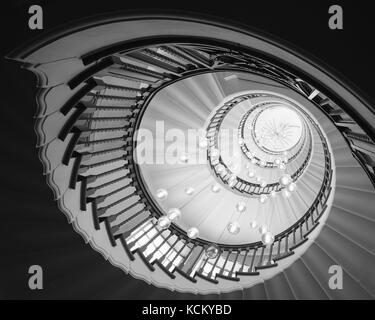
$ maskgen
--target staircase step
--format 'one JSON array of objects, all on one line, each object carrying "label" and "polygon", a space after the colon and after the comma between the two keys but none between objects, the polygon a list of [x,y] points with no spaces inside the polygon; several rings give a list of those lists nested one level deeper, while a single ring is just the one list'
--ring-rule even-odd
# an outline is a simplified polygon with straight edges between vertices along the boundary
[{"label": "staircase step", "polygon": [[245,289],[243,290],[244,294],[244,299],[249,300],[268,300],[267,294],[265,288],[265,286],[263,282],[260,283],[255,285],[250,288]]},{"label": "staircase step", "polygon": [[271,300],[294,300],[295,298],[283,273],[280,273],[268,280],[264,283],[265,286],[268,294],[268,298]]},{"label": "staircase step", "polygon": [[334,205],[335,206],[339,207],[364,217],[372,221],[375,221],[374,215],[369,208],[375,208],[375,197],[369,197],[369,193],[355,190],[352,190],[341,188],[335,192]]},{"label": "staircase step", "polygon": [[330,266],[337,265],[337,262],[333,260],[323,251],[316,244],[312,244],[303,256],[303,259],[305,263],[309,268],[313,274],[318,280],[320,285],[324,290],[330,297],[332,299],[336,299],[340,300],[345,299],[367,299],[371,298],[365,290],[358,284],[356,280],[351,277],[344,269],[343,272],[343,290],[333,290],[329,288],[329,279],[333,275],[329,273]]},{"label": "staircase step", "polygon": [[367,175],[361,167],[354,167],[350,168],[336,168],[336,180],[337,186],[341,186],[349,188],[358,189],[370,192],[375,196],[375,191],[373,186],[370,180]]},{"label": "staircase step", "polygon": [[375,265],[375,255],[373,252],[365,251],[364,248],[351,241],[346,237],[345,237],[328,227],[324,227],[316,241],[316,242],[326,253],[346,270],[356,281],[360,282],[361,286],[371,292],[375,292],[375,280],[372,276]]},{"label": "staircase step", "polygon": [[375,252],[375,240],[374,235],[375,221],[371,221],[354,215],[347,211],[340,209],[336,207],[332,207],[330,213],[326,222],[328,226],[332,226],[335,230],[339,231],[349,238],[353,240],[367,249],[367,250]]},{"label": "staircase step", "polygon": [[296,299],[301,300],[325,300],[329,298],[309,270],[305,266],[301,260],[297,260],[289,267],[284,271],[292,288],[295,295]]}]

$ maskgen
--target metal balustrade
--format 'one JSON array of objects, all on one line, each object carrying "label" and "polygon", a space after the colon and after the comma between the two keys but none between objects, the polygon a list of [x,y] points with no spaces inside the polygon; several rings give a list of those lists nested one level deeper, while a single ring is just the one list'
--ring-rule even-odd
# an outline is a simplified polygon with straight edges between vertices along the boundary
[{"label": "metal balustrade", "polygon": [[[318,133],[323,146],[325,165],[322,185],[313,203],[305,214],[288,229],[275,236],[275,241],[268,247],[259,242],[241,245],[230,245],[218,244],[220,254],[214,259],[208,259],[204,254],[204,249],[211,243],[201,239],[189,239],[184,231],[173,224],[169,230],[159,230],[156,221],[161,214],[148,193],[142,181],[140,169],[134,160],[133,152],[136,146],[135,133],[150,100],[162,89],[174,82],[191,76],[210,72],[233,71],[257,74],[276,81],[306,97],[339,127],[353,152],[374,183],[375,179],[374,170],[375,159],[372,151],[355,145],[356,140],[374,147],[373,139],[364,132],[356,133],[352,124],[356,122],[348,114],[322,92],[312,95],[316,89],[296,75],[280,67],[248,53],[239,52],[237,48],[228,48],[196,44],[192,38],[191,43],[170,44],[166,43],[152,47],[127,50],[104,56],[96,55],[82,57],[85,64],[96,62],[95,68],[89,68],[69,81],[69,87],[76,88],[82,84],[84,89],[78,91],[59,111],[67,120],[59,135],[61,141],[67,141],[68,134],[73,136],[67,144],[63,165],[74,163],[70,179],[70,189],[76,189],[79,181],[80,209],[85,212],[91,207],[96,230],[101,229],[106,222],[109,236],[120,240],[131,260],[135,259],[134,253],[138,253],[153,272],[153,264],[159,264],[172,279],[177,272],[195,283],[197,277],[216,283],[223,279],[238,281],[240,277],[255,276],[264,268],[277,267],[277,261],[293,254],[293,250],[307,240],[309,235],[316,227],[325,211],[331,190],[332,174],[332,161],[324,135],[309,116],[305,114]],[[230,109],[241,101],[262,95],[246,95],[226,102],[211,120],[207,133],[210,146],[217,146],[215,136],[223,118]],[[233,187],[243,193],[258,194],[281,190],[279,183],[262,188],[257,185],[247,185],[241,180]],[[308,147],[303,152],[299,148],[294,156],[303,155],[304,161],[292,177],[294,181],[302,174],[311,156],[312,148],[311,133],[307,132]],[[125,85],[112,85],[107,77],[121,79]],[[101,111],[110,111],[112,116],[102,116]],[[91,151],[100,145],[108,149]],[[111,148],[112,144],[118,142],[122,145]],[[117,178],[121,171],[124,178]],[[125,179],[126,185],[118,186]]]},{"label": "metal balustrade", "polygon": [[[218,134],[220,131],[220,127],[227,113],[239,103],[250,99],[262,97],[270,99],[275,98],[275,97],[265,94],[245,94],[224,103],[211,118],[207,128],[207,136],[209,148],[208,147],[207,156],[210,166],[217,178],[221,180],[223,183],[228,184],[228,181],[233,174],[223,161],[221,156],[216,160],[211,159],[211,152],[212,148],[218,149]],[[257,183],[253,183],[246,181],[239,177],[236,177],[236,183],[231,188],[241,193],[253,195],[270,194],[272,191],[279,192],[283,189],[279,182],[269,183],[266,187],[262,187]],[[312,137],[310,131],[307,129],[308,142],[306,146],[302,145],[297,153],[292,156],[288,161],[294,161],[299,155],[303,161],[296,170],[291,175],[292,180],[295,181],[302,175],[308,164],[311,158],[312,150]],[[266,101],[255,104],[249,111],[250,112],[262,107],[272,105],[273,102]],[[217,172],[217,168],[219,165],[225,168],[225,175]],[[273,168],[275,167],[274,163],[269,163],[269,166],[266,165],[267,168]],[[300,150],[307,150],[307,154],[302,154]],[[301,109],[297,106],[298,109]]]},{"label": "metal balustrade", "polygon": [[[194,281],[194,277],[198,277],[217,284],[220,278],[235,281],[239,281],[239,277],[246,276],[255,276],[259,274],[259,270],[266,268],[277,266],[277,261],[293,254],[293,250],[308,240],[308,236],[316,227],[319,223],[319,219],[324,213],[331,190],[331,182],[332,176],[331,159],[327,143],[322,133],[318,131],[323,143],[325,158],[325,171],[322,185],[312,205],[305,215],[289,228],[283,232],[275,236],[275,241],[269,246],[265,246],[261,242],[243,246],[219,246],[219,255],[214,259],[209,259],[203,254],[205,246],[201,244],[193,243],[190,240],[183,237],[177,238],[176,242],[180,241],[184,243],[184,246],[192,246],[188,256],[195,251],[199,251],[199,255],[195,257],[194,263],[185,268],[184,262],[187,260],[187,256],[182,255],[174,249],[174,243],[171,243],[166,252],[174,252],[174,260],[180,254],[180,264],[176,265],[173,272],[179,270],[178,272],[185,275],[187,279]],[[162,242],[167,243],[168,238],[163,238]],[[156,224],[153,224],[152,228],[157,228]]]},{"label": "metal balustrade", "polygon": [[[124,228],[132,222],[132,227],[126,229],[127,236],[123,241],[128,249],[128,253],[132,256],[137,252],[152,272],[154,263],[161,265],[171,278],[176,271],[192,281],[197,277],[216,283],[222,279],[238,281],[240,276],[251,276],[259,274],[260,269],[277,266],[277,261],[291,254],[293,248],[305,241],[307,235],[318,223],[329,195],[331,173],[329,156],[326,157],[325,179],[315,201],[309,211],[289,229],[275,237],[275,242],[268,247],[259,242],[251,244],[238,246],[219,245],[219,255],[214,259],[208,259],[204,254],[204,249],[209,243],[200,239],[190,239],[174,225],[168,230],[159,230],[154,217],[159,215],[143,188],[137,165],[134,163],[133,152],[135,146],[133,136],[146,105],[155,92],[177,76],[183,74],[184,70],[192,71],[193,65],[184,65],[184,61],[188,60],[198,68],[204,64],[193,54],[193,49],[179,50],[175,47],[163,46],[161,51],[142,51],[143,55],[135,54],[129,55],[133,59],[161,67],[161,64],[147,58],[151,57],[164,63],[162,68],[171,70],[167,65],[179,66],[179,70],[173,76],[150,70],[139,65],[135,66],[116,57],[117,70],[112,66],[110,70],[92,78],[98,84],[82,99],[90,112],[75,119],[81,133],[86,132],[84,138],[79,138],[72,154],[73,159],[79,154],[82,156],[78,171],[78,180],[87,182],[81,185],[81,194],[86,196],[86,202],[93,203],[93,213],[97,229],[110,210],[109,231],[113,233],[114,239],[122,237]],[[262,95],[246,95],[225,103],[211,120],[207,133],[210,146],[217,144],[215,137],[222,121],[228,111],[241,101]],[[94,182],[106,176],[119,171],[122,167],[109,170],[94,171],[98,168],[121,161],[127,164],[127,184],[105,193],[107,189],[121,180],[115,179],[93,186]],[[241,192],[254,194],[269,193],[273,190],[279,191],[281,187],[278,183],[262,188],[258,185],[245,185],[241,180],[233,187]],[[142,89],[116,86],[106,83],[104,75],[126,78],[128,82],[135,81],[139,83],[145,82],[152,85]],[[308,143],[307,154],[303,154],[304,161],[292,176],[294,180],[301,175],[310,158],[312,150],[312,138],[308,130]],[[124,145],[107,150],[81,152],[79,146],[109,145],[118,140]],[[126,128],[126,132],[120,137],[112,139],[92,139],[92,133],[121,131]],[[125,117],[120,114],[112,117],[95,115],[95,111],[111,110],[125,110],[129,113]],[[112,122],[128,120],[125,127],[112,126]],[[180,58],[177,62],[170,56],[163,56],[163,51]],[[104,194],[94,198],[96,190],[102,190]],[[133,78],[119,71],[134,72]],[[125,154],[115,157],[117,150],[123,150]],[[300,148],[289,162],[302,153]],[[121,95],[115,95],[109,90],[118,90]],[[115,223],[121,216],[126,216],[121,222]],[[98,123],[111,125],[98,127]],[[270,103],[263,103],[258,106],[265,106]],[[323,150],[328,154],[328,147]],[[325,140],[321,134],[323,145]],[[138,206],[138,210],[130,211]],[[214,59],[219,60],[219,54]],[[134,202],[129,202],[134,197]]]}]

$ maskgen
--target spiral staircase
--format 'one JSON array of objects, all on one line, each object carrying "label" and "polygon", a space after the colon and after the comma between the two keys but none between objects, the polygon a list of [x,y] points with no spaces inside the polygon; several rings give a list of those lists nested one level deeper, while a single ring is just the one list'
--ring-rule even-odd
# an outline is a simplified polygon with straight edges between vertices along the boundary
[{"label": "spiral staircase", "polygon": [[[374,115],[372,109],[326,75],[316,76],[310,64],[303,69],[293,54],[294,69],[286,63],[288,54],[278,55],[275,44],[242,32],[203,22],[156,18],[145,19],[123,18],[58,34],[36,46],[14,52],[8,56],[38,76],[38,105],[35,128],[38,139],[37,147],[47,181],[61,210],[78,233],[109,262],[132,276],[155,286],[180,292],[224,295],[242,299],[371,299],[375,297],[374,257],[375,239],[374,193],[375,177]],[[196,148],[179,153],[174,163],[141,162],[138,150],[142,147],[141,130],[156,134],[158,121],[167,129],[177,129],[187,134],[189,129],[202,130],[192,143]],[[331,265],[341,265],[344,276],[343,290],[331,290],[328,284]],[[275,114],[297,119],[298,130],[284,124]],[[156,157],[167,154],[148,144],[144,151],[152,149]],[[198,153],[203,154],[203,163],[193,161]],[[235,133],[227,140],[223,133],[229,131]],[[225,154],[224,150],[233,150],[233,155]],[[167,148],[174,141],[164,141]]]}]

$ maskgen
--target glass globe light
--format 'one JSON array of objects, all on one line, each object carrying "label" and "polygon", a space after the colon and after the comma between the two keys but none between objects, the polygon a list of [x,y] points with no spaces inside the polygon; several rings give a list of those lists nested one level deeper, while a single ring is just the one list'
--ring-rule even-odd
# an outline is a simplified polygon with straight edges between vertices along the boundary
[{"label": "glass globe light", "polygon": [[273,189],[270,193],[271,198],[276,198],[277,194]]},{"label": "glass globe light", "polygon": [[291,176],[287,174],[284,174],[280,177],[279,182],[282,186],[287,186],[290,182],[291,184]]},{"label": "glass globe light", "polygon": [[258,176],[256,178],[256,182],[260,182],[262,179],[262,177]]},{"label": "glass globe light", "polygon": [[256,221],[255,220],[250,222],[250,227],[253,229],[255,229],[258,225]]},{"label": "glass globe light", "polygon": [[192,195],[194,192],[195,191],[194,188],[190,187],[186,187],[188,188],[185,188],[185,193],[188,195]]},{"label": "glass globe light", "polygon": [[297,185],[293,182],[291,182],[288,186],[287,188],[289,192],[293,192],[296,191],[297,187]]},{"label": "glass globe light", "polygon": [[244,212],[246,209],[246,204],[243,202],[239,202],[238,204],[237,202],[236,208],[238,212]]},{"label": "glass globe light", "polygon": [[279,165],[281,164],[281,159],[280,158],[276,158],[274,161],[274,164],[278,166]]},{"label": "glass globe light", "polygon": [[263,204],[267,202],[268,198],[269,197],[265,194],[261,194],[259,198],[260,203]]},{"label": "glass globe light", "polygon": [[219,250],[218,246],[214,245],[212,245],[208,246],[205,250],[205,253],[206,257],[210,259],[214,259],[218,256],[219,252]]},{"label": "glass globe light", "polygon": [[188,156],[185,154],[184,154],[180,156],[180,161],[183,163],[187,163],[188,161]]},{"label": "glass globe light", "polygon": [[166,216],[163,216],[159,218],[158,221],[157,225],[162,229],[168,229],[170,227],[171,223],[170,219]]},{"label": "glass globe light", "polygon": [[286,170],[286,165],[284,163],[280,163],[279,168],[279,169],[283,171]]},{"label": "glass globe light", "polygon": [[264,180],[263,179],[260,183],[260,185],[263,189],[264,188],[267,186],[267,182]]},{"label": "glass globe light", "polygon": [[289,198],[291,195],[290,191],[286,190],[288,189],[283,189],[282,193],[284,198]]},{"label": "glass globe light", "polygon": [[273,243],[274,241],[274,237],[271,232],[265,232],[264,234],[263,232],[261,239],[263,244],[268,245]]},{"label": "glass globe light", "polygon": [[261,235],[265,234],[268,230],[267,226],[265,225],[261,225],[263,226],[260,226],[258,230]]},{"label": "glass globe light", "polygon": [[179,219],[181,215],[181,211],[177,208],[173,208],[169,210],[167,216],[170,221],[175,221]]},{"label": "glass globe light", "polygon": [[257,163],[257,159],[256,158],[252,158],[251,161],[252,164],[256,164]]},{"label": "glass globe light", "polygon": [[228,229],[229,233],[234,234],[238,234],[240,231],[240,226],[238,222],[232,222],[227,225],[227,231]]},{"label": "glass globe light", "polygon": [[211,188],[212,192],[217,193],[221,190],[220,186],[217,184],[215,184],[211,186]]},{"label": "glass globe light", "polygon": [[168,193],[166,189],[158,189],[156,192],[156,198],[160,200],[160,201],[164,200],[168,197]]},{"label": "glass globe light", "polygon": [[265,167],[266,166],[266,162],[263,160],[262,161],[261,160],[259,164],[261,167]]},{"label": "glass globe light", "polygon": [[193,227],[189,229],[188,228],[187,235],[188,237],[192,239],[196,239],[199,235],[199,230],[197,228]]},{"label": "glass globe light", "polygon": [[241,137],[238,141],[239,145],[242,146],[244,145],[244,141]]},{"label": "glass globe light", "polygon": [[248,172],[248,176],[251,178],[255,177],[255,172],[251,170],[249,171]]}]

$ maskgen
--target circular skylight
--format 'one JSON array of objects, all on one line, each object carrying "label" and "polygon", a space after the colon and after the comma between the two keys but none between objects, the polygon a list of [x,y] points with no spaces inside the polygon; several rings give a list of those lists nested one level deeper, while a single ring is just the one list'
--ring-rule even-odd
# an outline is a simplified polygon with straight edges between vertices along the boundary
[{"label": "circular skylight", "polygon": [[292,109],[286,106],[274,106],[276,107],[269,108],[262,111],[256,121],[255,126],[255,135],[260,146],[272,152],[281,152],[286,151],[292,148],[297,144],[301,137],[302,131],[302,124],[299,115]]}]

